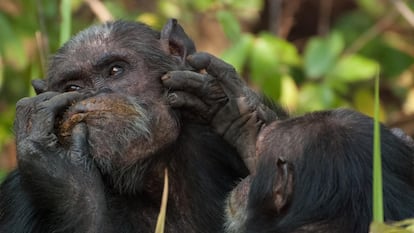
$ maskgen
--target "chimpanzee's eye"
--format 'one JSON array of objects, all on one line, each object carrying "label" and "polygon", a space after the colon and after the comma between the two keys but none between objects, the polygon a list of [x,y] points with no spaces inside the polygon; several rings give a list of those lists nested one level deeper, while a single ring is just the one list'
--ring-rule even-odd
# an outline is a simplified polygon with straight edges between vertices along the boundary
[{"label": "chimpanzee's eye", "polygon": [[64,90],[65,92],[76,91],[80,90],[81,88],[80,86],[74,85],[67,85]]},{"label": "chimpanzee's eye", "polygon": [[113,65],[109,70],[109,76],[116,76],[122,74],[124,71],[123,67],[122,67],[119,65]]}]

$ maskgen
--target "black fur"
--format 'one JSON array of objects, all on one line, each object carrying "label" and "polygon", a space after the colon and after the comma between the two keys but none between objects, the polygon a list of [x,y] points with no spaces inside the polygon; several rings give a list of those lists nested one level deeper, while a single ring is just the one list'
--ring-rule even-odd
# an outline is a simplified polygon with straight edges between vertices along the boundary
[{"label": "black fur", "polygon": [[[371,118],[351,110],[340,109],[338,110],[317,112],[279,122],[267,139],[274,142],[261,156],[256,175],[254,176],[249,193],[247,211],[246,232],[253,233],[267,232],[272,233],[307,232],[366,233],[372,220],[372,166],[373,144],[373,122]],[[414,216],[414,149],[382,125],[381,130],[381,140],[385,221],[391,221],[400,220]],[[293,165],[294,171],[293,193],[289,201],[279,214],[273,207],[272,194],[276,178],[279,174],[276,163],[277,158],[283,158]]]}]

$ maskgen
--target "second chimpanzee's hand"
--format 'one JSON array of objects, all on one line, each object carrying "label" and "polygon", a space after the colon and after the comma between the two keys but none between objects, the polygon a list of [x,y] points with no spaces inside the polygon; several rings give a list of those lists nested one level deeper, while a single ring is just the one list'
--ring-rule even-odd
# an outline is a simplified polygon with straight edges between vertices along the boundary
[{"label": "second chimpanzee's hand", "polygon": [[184,117],[195,119],[202,120],[210,124],[215,131],[221,135],[231,144],[235,146],[245,161],[247,166],[251,169],[254,164],[255,146],[257,135],[262,126],[277,118],[276,114],[265,105],[262,102],[255,92],[250,89],[238,75],[234,68],[229,64],[207,53],[196,53],[187,58],[188,64],[198,71],[205,71],[205,73],[194,72],[190,71],[172,71],[165,75],[162,79],[165,86],[170,89],[168,100],[172,107],[180,108]]},{"label": "second chimpanzee's hand", "polygon": [[[15,131],[16,135],[18,164],[23,186],[32,197],[36,199],[35,203],[40,204],[39,208],[55,211],[51,214],[60,219],[65,219],[66,213],[70,216],[79,216],[79,224],[84,224],[84,230],[95,229],[94,222],[97,218],[95,211],[100,206],[104,206],[100,202],[104,201],[103,185],[100,174],[89,156],[87,129],[85,123],[79,123],[73,128],[70,148],[64,148],[59,142],[56,132],[57,116],[63,112],[70,104],[83,98],[82,94],[75,92],[60,93],[54,92],[45,92],[35,97],[22,99],[17,104],[16,110]],[[82,214],[76,212],[82,209]]]}]

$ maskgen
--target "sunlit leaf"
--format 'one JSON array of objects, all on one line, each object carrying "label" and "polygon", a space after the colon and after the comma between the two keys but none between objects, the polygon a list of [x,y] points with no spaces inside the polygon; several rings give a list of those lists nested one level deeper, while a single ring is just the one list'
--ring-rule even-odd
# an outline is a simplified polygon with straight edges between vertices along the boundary
[{"label": "sunlit leaf", "polygon": [[243,66],[245,65],[247,57],[251,51],[251,48],[253,44],[254,40],[253,36],[249,34],[244,34],[233,46],[224,52],[221,56],[222,59],[231,64],[235,67],[238,72],[242,72]]},{"label": "sunlit leaf", "polygon": [[178,5],[173,3],[174,2],[168,1],[160,1],[159,4],[159,8],[162,14],[166,16],[167,17],[172,18],[176,18],[180,17],[181,13],[181,11]]},{"label": "sunlit leaf", "polygon": [[304,64],[305,72],[309,78],[318,78],[326,74],[334,65],[338,57],[342,51],[344,47],[344,41],[341,34],[334,32],[328,36],[323,38],[319,37],[314,38],[310,40],[305,49],[304,56]]},{"label": "sunlit leaf", "polygon": [[410,89],[407,94],[403,106],[404,113],[409,114],[413,114],[414,112],[414,89]]},{"label": "sunlit leaf", "polygon": [[261,37],[258,37],[254,42],[250,61],[251,77],[253,82],[260,87],[263,92],[274,99],[278,99],[280,95],[280,88],[281,84],[280,78],[281,76],[279,68],[280,68],[280,61],[278,58],[275,46],[272,42]]},{"label": "sunlit leaf", "polygon": [[[369,116],[374,117],[374,111],[373,107],[375,102],[374,99],[374,93],[369,89],[365,88],[361,88],[356,91],[353,96],[353,104],[355,108],[356,109],[361,112]],[[385,122],[386,118],[386,115],[382,105],[380,103],[379,110],[379,120],[383,122]]]},{"label": "sunlit leaf", "polygon": [[235,41],[239,40],[241,35],[240,36],[241,31],[239,23],[235,17],[231,12],[227,11],[218,11],[216,15],[218,20],[223,28],[224,31],[226,35],[231,41]]},{"label": "sunlit leaf", "polygon": [[293,78],[287,75],[283,75],[281,78],[281,93],[279,102],[280,102],[282,106],[287,108],[290,111],[294,111],[296,108],[298,103],[298,99],[299,91],[297,86]]},{"label": "sunlit leaf", "polygon": [[326,109],[333,108],[341,106],[342,107],[348,106],[348,103],[347,103],[336,95],[333,89],[328,86],[329,85],[321,84],[308,83],[303,85],[299,93],[299,106],[298,110],[301,112],[306,112]]},{"label": "sunlit leaf", "polygon": [[341,57],[333,69],[328,75],[338,80],[345,82],[352,82],[365,80],[372,79],[375,75],[377,71],[378,63],[372,60],[359,55],[348,55],[344,57]]},{"label": "sunlit leaf", "polygon": [[216,1],[214,0],[198,0],[196,1],[190,1],[191,5],[195,7],[194,8],[200,11],[204,11],[207,10],[213,6],[213,3],[214,5]]},{"label": "sunlit leaf", "polygon": [[142,13],[144,14],[140,14],[137,18],[137,21],[142,22],[152,27],[156,27],[160,24],[159,19],[157,15],[152,13]]},{"label": "sunlit leaf", "polygon": [[301,62],[301,60],[297,50],[295,46],[287,41],[274,36],[274,35],[267,33],[260,33],[259,38],[263,40],[268,44],[271,51],[277,57],[280,62],[281,63],[291,65],[299,65]]},{"label": "sunlit leaf", "polygon": [[281,77],[290,73],[290,66],[298,66],[301,62],[300,58],[296,49],[293,45],[268,33],[261,33],[254,42],[250,62],[251,75],[252,79],[261,89],[266,94],[276,100],[280,99],[281,87]]}]

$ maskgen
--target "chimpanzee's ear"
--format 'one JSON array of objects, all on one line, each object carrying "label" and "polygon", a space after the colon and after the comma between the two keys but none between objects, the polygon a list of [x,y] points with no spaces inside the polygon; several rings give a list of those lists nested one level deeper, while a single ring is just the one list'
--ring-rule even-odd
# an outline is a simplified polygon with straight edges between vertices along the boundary
[{"label": "chimpanzee's ear", "polygon": [[184,31],[184,29],[178,24],[176,19],[169,19],[167,23],[163,27],[161,31],[160,39],[161,41],[162,49],[168,53],[179,58],[184,64],[187,56],[197,51],[193,42]]},{"label": "chimpanzee's ear", "polygon": [[32,85],[35,91],[35,92],[37,95],[47,91],[47,86],[46,81],[38,79],[34,80],[32,80]]},{"label": "chimpanzee's ear", "polygon": [[279,214],[287,205],[288,205],[293,193],[293,168],[291,164],[282,158],[278,158],[276,163],[277,169],[277,176],[274,184],[273,185],[273,200],[274,206]]}]

